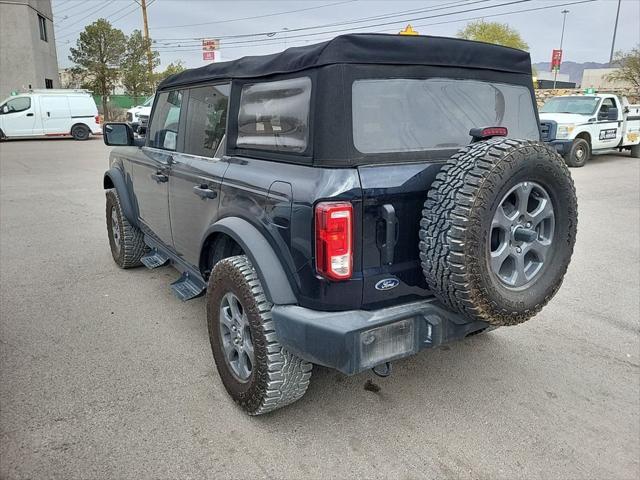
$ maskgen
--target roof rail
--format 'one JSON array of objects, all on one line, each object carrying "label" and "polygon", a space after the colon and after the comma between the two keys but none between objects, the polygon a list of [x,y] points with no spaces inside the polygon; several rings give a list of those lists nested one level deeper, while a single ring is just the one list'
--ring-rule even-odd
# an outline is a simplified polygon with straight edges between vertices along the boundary
[{"label": "roof rail", "polygon": [[59,94],[80,93],[84,93],[91,94],[92,92],[86,89],[30,89],[26,91],[26,93],[53,94]]}]

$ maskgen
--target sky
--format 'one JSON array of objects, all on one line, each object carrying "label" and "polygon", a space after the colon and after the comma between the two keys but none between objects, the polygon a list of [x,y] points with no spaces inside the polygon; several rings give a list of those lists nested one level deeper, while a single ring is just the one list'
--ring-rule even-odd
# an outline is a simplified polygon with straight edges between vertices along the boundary
[{"label": "sky", "polygon": [[[187,67],[198,67],[210,62],[202,59],[202,38],[221,39],[216,61],[234,60],[243,56],[273,53],[289,47],[310,44],[326,40],[342,33],[355,32],[373,32],[396,33],[409,23],[422,35],[453,36],[473,18],[504,23],[517,30],[528,44],[533,62],[550,61],[552,49],[559,48],[563,21],[562,10],[567,9],[563,46],[563,60],[579,62],[608,62],[610,52],[618,0],[322,0],[147,0],[150,35],[162,61],[159,70],[180,59]],[[68,57],[70,47],[75,46],[79,33],[87,25],[100,18],[105,18],[126,34],[143,27],[141,8],[135,0],[52,0],[55,34],[60,68],[73,66]],[[615,50],[629,50],[640,43],[640,0],[622,0],[615,46]]]}]

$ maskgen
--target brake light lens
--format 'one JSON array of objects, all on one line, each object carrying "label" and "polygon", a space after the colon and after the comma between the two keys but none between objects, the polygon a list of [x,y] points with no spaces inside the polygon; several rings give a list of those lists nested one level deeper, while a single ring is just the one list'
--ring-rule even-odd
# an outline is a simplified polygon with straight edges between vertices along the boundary
[{"label": "brake light lens", "polygon": [[483,137],[488,137],[499,136],[506,137],[508,134],[508,129],[505,127],[486,127],[482,129],[481,133]]},{"label": "brake light lens", "polygon": [[508,129],[505,127],[492,127],[474,128],[470,130],[469,135],[476,141],[490,138],[498,136],[499,137],[506,137],[508,134]]},{"label": "brake light lens", "polygon": [[353,206],[347,202],[323,202],[316,205],[315,210],[316,240],[316,268],[319,273],[327,278],[334,280],[343,280],[348,279],[352,276],[353,258]]},{"label": "brake light lens", "polygon": [[99,114],[95,116],[95,122],[98,124],[102,123],[101,122],[100,116]]}]

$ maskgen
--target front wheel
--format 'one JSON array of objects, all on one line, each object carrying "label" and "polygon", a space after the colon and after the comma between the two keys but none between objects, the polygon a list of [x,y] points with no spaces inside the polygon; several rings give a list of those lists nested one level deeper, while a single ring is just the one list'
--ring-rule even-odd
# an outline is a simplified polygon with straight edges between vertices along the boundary
[{"label": "front wheel", "polygon": [[263,414],[295,402],[303,396],[307,389],[311,375],[312,365],[285,350],[278,341],[271,315],[272,304],[267,301],[255,270],[247,257],[242,255],[223,259],[216,264],[210,276],[206,299],[208,328],[213,355],[221,380],[230,396],[250,415]]},{"label": "front wheel", "polygon": [[631,147],[630,151],[631,157],[636,158],[640,158],[640,145],[635,145]]},{"label": "front wheel", "polygon": [[591,154],[591,149],[590,145],[588,141],[582,138],[576,138],[573,142],[572,146],[569,153],[565,157],[565,161],[569,167],[580,167],[584,166],[589,159]]},{"label": "front wheel", "polygon": [[141,265],[141,258],[147,249],[142,231],[130,223],[124,215],[116,189],[111,189],[106,192],[106,220],[110,246],[113,258],[116,264],[121,268],[129,268]]}]

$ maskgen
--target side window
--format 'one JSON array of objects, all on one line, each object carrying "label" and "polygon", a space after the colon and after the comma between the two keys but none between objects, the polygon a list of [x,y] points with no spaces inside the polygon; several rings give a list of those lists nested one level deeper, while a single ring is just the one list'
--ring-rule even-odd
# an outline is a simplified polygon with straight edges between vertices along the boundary
[{"label": "side window", "polygon": [[604,99],[600,108],[599,114],[599,118],[607,118],[608,112],[610,108],[615,108],[615,103],[612,98],[607,98],[605,99]]},{"label": "side window", "polygon": [[310,97],[311,93],[311,79],[307,77],[302,77],[287,80],[249,84],[244,85],[242,89],[238,118],[238,137],[236,142],[237,146],[257,149],[299,153],[305,151],[308,143]]},{"label": "side window", "polygon": [[175,150],[177,145],[178,132],[180,113],[182,106],[182,91],[176,90],[159,93],[150,127],[149,138],[149,146],[169,150]]},{"label": "side window", "polygon": [[1,108],[1,113],[15,113],[25,111],[31,108],[31,99],[28,97],[18,97],[13,99],[8,100]]},{"label": "side window", "polygon": [[38,18],[38,22],[40,38],[43,41],[48,42],[48,37],[47,33],[46,20],[43,16],[38,14],[37,16]]},{"label": "side window", "polygon": [[230,85],[207,86],[190,89],[187,110],[187,118],[185,128],[185,136],[184,153],[208,157],[215,157],[225,135]]}]

